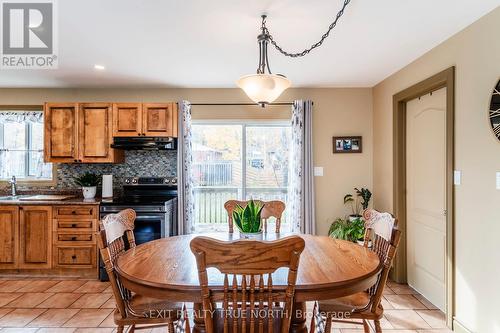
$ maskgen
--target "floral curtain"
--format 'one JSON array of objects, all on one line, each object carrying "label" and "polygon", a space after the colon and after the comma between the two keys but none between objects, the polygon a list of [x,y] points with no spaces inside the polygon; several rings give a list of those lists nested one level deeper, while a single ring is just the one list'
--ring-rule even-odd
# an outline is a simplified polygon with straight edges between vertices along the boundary
[{"label": "floral curtain", "polygon": [[293,231],[310,234],[315,234],[315,210],[314,189],[313,166],[312,118],[313,104],[310,100],[298,100],[293,103],[291,123],[292,131],[292,138],[290,155],[289,182],[289,189],[290,215]]},{"label": "floral curtain", "polygon": [[21,123],[30,122],[43,124],[43,111],[0,111],[0,124],[3,124],[11,122],[16,122]]},{"label": "floral curtain", "polygon": [[179,193],[178,194],[178,234],[182,235],[194,232],[194,197],[192,171],[192,134],[191,111],[191,104],[187,101],[179,101],[178,138],[178,157],[177,162],[178,166],[177,171]]}]

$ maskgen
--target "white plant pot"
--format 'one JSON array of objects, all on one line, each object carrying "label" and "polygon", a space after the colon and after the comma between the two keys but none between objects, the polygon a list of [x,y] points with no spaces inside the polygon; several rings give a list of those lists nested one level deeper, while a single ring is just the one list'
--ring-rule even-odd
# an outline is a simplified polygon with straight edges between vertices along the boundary
[{"label": "white plant pot", "polygon": [[95,197],[97,188],[98,187],[95,186],[91,187],[82,187],[83,197],[86,199],[92,199]]},{"label": "white plant pot", "polygon": [[262,231],[255,233],[245,233],[240,231],[240,238],[243,239],[249,239],[262,240],[263,236],[263,231]]},{"label": "white plant pot", "polygon": [[358,219],[364,220],[363,219],[363,218],[364,217],[360,216],[349,215],[348,220],[349,218],[349,222],[352,222]]}]

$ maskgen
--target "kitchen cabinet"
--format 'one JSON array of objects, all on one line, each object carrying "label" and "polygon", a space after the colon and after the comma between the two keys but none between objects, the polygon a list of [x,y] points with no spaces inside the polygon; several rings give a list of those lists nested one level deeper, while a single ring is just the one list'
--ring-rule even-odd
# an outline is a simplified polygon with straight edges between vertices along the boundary
[{"label": "kitchen cabinet", "polygon": [[141,136],[158,137],[177,137],[177,103],[149,103],[139,104],[117,103],[113,105],[113,137],[120,137]]},{"label": "kitchen cabinet", "polygon": [[142,104],[132,103],[114,103],[113,106],[113,137],[123,137],[142,136]]},{"label": "kitchen cabinet", "polygon": [[78,133],[77,129],[78,125],[78,104],[74,103],[46,103],[44,109],[44,158],[45,162],[66,163],[76,162],[78,158],[77,143],[78,137]]},{"label": "kitchen cabinet", "polygon": [[[176,108],[176,103],[169,103],[167,104],[143,104],[143,135],[151,137],[174,137],[174,121],[177,125],[177,118],[174,119],[174,108]],[[175,133],[175,138],[177,135]]]},{"label": "kitchen cabinet", "polygon": [[79,162],[90,163],[110,163],[123,161],[123,151],[112,149],[110,146],[112,142],[112,105],[105,103],[87,103],[79,105],[78,145],[78,158]]},{"label": "kitchen cabinet", "polygon": [[99,204],[81,205],[59,205],[55,204],[49,206],[32,204],[34,205],[10,205],[0,206],[0,273],[15,273],[32,274],[30,273],[49,275],[75,275],[93,278],[97,277],[97,271],[98,254],[95,234],[98,229]]},{"label": "kitchen cabinet", "polygon": [[108,103],[46,103],[44,109],[45,121],[44,158],[46,162],[63,163],[116,163],[123,162],[124,158],[123,151],[115,150],[110,147],[112,139],[112,104]]},{"label": "kitchen cabinet", "polygon": [[19,208],[15,206],[2,206],[0,209],[0,269],[10,269],[17,268],[18,262],[19,240],[18,242],[19,220]]},{"label": "kitchen cabinet", "polygon": [[18,267],[21,269],[47,268],[51,268],[52,260],[52,210],[52,206],[21,206],[19,209],[19,238],[20,242],[19,251],[19,263]]},{"label": "kitchen cabinet", "polygon": [[52,243],[52,207],[48,206],[2,206],[0,209],[0,269],[41,269],[50,268],[52,263],[51,247]]},{"label": "kitchen cabinet", "polygon": [[87,268],[96,271],[97,265],[97,250],[95,236],[98,224],[98,205],[83,206],[54,206],[53,210],[54,212],[54,231],[53,254],[54,267],[60,269],[69,268],[78,269]]}]

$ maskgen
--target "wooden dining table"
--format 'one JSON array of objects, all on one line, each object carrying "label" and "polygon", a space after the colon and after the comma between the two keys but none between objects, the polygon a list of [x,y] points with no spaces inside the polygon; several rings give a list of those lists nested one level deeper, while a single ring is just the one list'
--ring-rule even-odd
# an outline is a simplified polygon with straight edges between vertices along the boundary
[{"label": "wooden dining table", "polygon": [[[307,333],[306,320],[311,317],[306,316],[306,302],[310,301],[332,299],[363,291],[375,284],[382,265],[377,255],[369,249],[354,243],[322,236],[299,234],[305,241],[305,248],[301,255],[296,286],[294,308],[290,332]],[[194,302],[194,332],[200,333],[205,331],[203,319],[199,314],[201,309],[201,290],[199,285],[196,261],[190,249],[190,240],[199,235],[185,235],[155,240],[138,246],[127,251],[117,259],[116,270],[124,287],[134,292],[150,297],[181,302]],[[223,274],[209,270],[209,283],[212,290],[223,292]],[[273,275],[273,287],[277,289],[286,288],[286,269],[276,271]],[[240,239],[238,233],[231,234],[227,233],[202,234],[202,235],[226,241]],[[274,240],[291,235],[290,233],[269,233],[263,236],[263,240]]]}]

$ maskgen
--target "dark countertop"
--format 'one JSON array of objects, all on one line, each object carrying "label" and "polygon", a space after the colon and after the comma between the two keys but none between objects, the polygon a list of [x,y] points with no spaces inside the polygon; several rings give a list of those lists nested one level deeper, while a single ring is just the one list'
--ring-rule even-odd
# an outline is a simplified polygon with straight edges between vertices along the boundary
[{"label": "dark countertop", "polygon": [[[84,197],[79,197],[71,198],[64,200],[48,200],[32,201],[20,200],[19,198],[11,199],[4,199],[0,196],[0,206],[13,205],[21,205],[25,206],[30,205],[44,205],[48,206],[55,205],[99,205],[101,201],[101,198],[87,199],[82,198]],[[27,196],[25,195],[21,195],[20,197]]]}]

